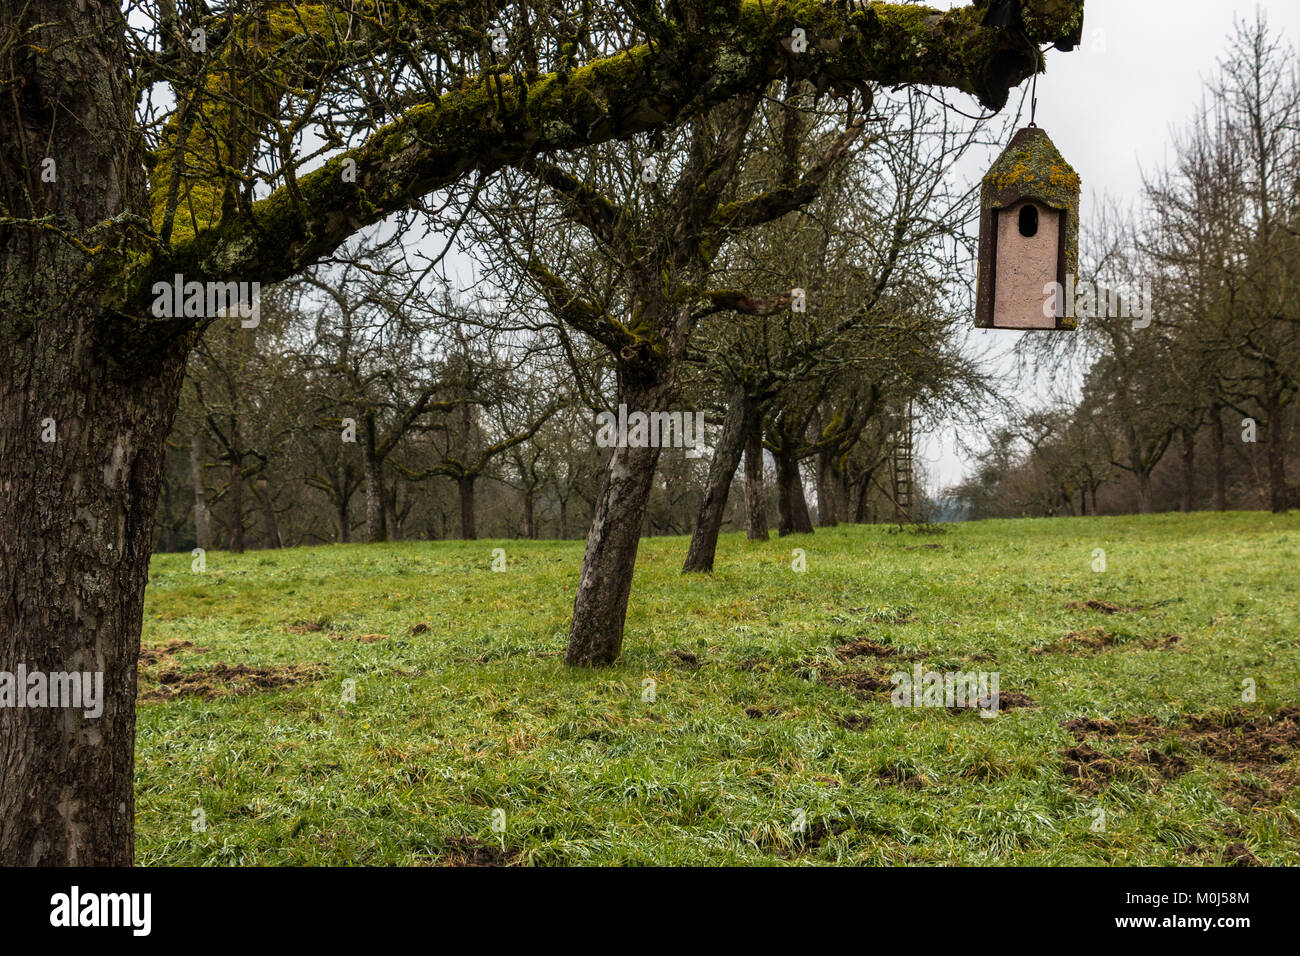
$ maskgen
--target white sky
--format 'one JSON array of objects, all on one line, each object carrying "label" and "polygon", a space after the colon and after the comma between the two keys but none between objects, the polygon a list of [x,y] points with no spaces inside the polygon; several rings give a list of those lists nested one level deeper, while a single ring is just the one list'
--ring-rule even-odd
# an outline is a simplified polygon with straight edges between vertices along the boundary
[{"label": "white sky", "polygon": [[[1052,51],[1047,54],[1047,73],[1039,76],[1037,123],[1049,133],[1057,147],[1082,177],[1084,193],[1080,227],[1086,231],[1090,211],[1100,196],[1110,195],[1125,205],[1141,203],[1143,170],[1157,169],[1171,158],[1172,131],[1185,126],[1200,103],[1205,82],[1216,74],[1218,61],[1226,51],[1234,20],[1254,18],[1256,9],[1261,9],[1271,27],[1296,49],[1300,44],[1300,0],[1116,0],[1086,0],[1083,45],[1068,54]],[[954,445],[952,428],[927,436],[918,451],[927,467],[931,492],[955,483],[965,477],[969,464]],[[972,344],[978,348],[1010,347],[1021,333],[979,330],[972,333]],[[951,99],[963,110],[978,112],[973,99]],[[947,8],[959,3],[931,0],[932,5]],[[1014,110],[1019,99],[1014,92],[1007,108]],[[1032,387],[1021,398],[1033,403]]]}]

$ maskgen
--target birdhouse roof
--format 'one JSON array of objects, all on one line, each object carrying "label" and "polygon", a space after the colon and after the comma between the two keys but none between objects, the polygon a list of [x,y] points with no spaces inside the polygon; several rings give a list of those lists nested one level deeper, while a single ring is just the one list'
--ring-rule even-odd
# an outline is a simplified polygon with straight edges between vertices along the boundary
[{"label": "birdhouse roof", "polygon": [[984,209],[1003,208],[1023,199],[1032,199],[1056,209],[1068,210],[1072,217],[1076,215],[1080,190],[1080,177],[1061,155],[1044,130],[1033,126],[1020,129],[983,178],[981,196]]}]

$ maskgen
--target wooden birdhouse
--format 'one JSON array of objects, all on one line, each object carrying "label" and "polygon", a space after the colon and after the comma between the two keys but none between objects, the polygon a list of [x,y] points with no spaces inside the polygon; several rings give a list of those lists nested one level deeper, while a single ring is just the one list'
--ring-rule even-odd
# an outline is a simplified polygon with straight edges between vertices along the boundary
[{"label": "wooden birdhouse", "polygon": [[1076,274],[1077,262],[1080,179],[1043,130],[1033,125],[1019,130],[982,180],[975,325],[984,328],[1017,329],[1075,329],[1077,320],[1065,308],[1067,277]]}]

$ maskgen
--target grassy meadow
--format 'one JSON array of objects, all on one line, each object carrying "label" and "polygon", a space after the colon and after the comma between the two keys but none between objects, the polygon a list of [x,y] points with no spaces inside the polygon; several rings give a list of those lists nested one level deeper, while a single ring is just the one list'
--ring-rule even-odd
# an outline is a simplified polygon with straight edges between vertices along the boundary
[{"label": "grassy meadow", "polygon": [[[643,540],[621,661],[607,670],[572,671],[561,662],[582,542],[407,542],[209,554],[200,574],[188,554],[154,556],[146,602],[137,740],[137,862],[144,865],[741,864],[1300,865],[1300,683],[1300,515],[1234,513],[978,522],[922,534],[853,525],[756,545],[724,535],[713,576],[681,576],[686,538]],[[994,720],[971,711],[894,707],[881,683],[919,663],[928,671],[996,671],[1006,706]],[[804,549],[807,570],[792,570],[794,548]],[[495,548],[505,549],[505,571],[492,571]],[[1095,549],[1105,550],[1105,571],[1093,571]]]}]

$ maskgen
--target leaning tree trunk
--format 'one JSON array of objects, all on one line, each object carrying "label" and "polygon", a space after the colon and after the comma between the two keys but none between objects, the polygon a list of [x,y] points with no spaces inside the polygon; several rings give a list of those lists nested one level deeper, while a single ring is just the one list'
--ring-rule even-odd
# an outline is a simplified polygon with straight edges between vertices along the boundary
[{"label": "leaning tree trunk", "polygon": [[[144,591],[165,451],[184,371],[188,336],[150,355],[117,353],[118,341],[102,335],[112,322],[99,305],[103,289],[87,270],[87,257],[63,235],[93,236],[92,230],[128,209],[147,210],[139,141],[131,136],[133,92],[128,85],[121,15],[115,4],[46,0],[41,5],[0,5],[0,35],[20,40],[0,50],[4,76],[25,79],[6,100],[0,135],[0,203],[13,218],[38,219],[49,214],[56,228],[0,225],[0,596],[0,671],[102,673],[103,713],[93,718],[77,707],[0,707],[0,865],[129,865],[133,862],[135,694]],[[54,181],[41,181],[42,156],[56,159]],[[57,440],[42,441],[49,425]]]},{"label": "leaning tree trunk", "polygon": [[[658,447],[614,447],[589,526],[583,563],[578,584],[566,657],[568,665],[595,666],[614,663],[621,650],[625,620],[639,540],[660,451]],[[629,413],[640,410],[647,413],[666,410],[671,384],[661,379],[635,385],[620,385],[619,402],[627,405]]]},{"label": "leaning tree trunk", "polygon": [[742,389],[737,389],[731,397],[718,441],[711,460],[705,495],[698,514],[693,535],[682,572],[712,572],[718,538],[723,521],[730,488],[744,449],[747,418],[753,418],[752,404]]},{"label": "leaning tree trunk", "polygon": [[747,537],[749,541],[766,541],[769,536],[764,497],[763,466],[762,415],[756,413],[746,429],[744,457]]}]

